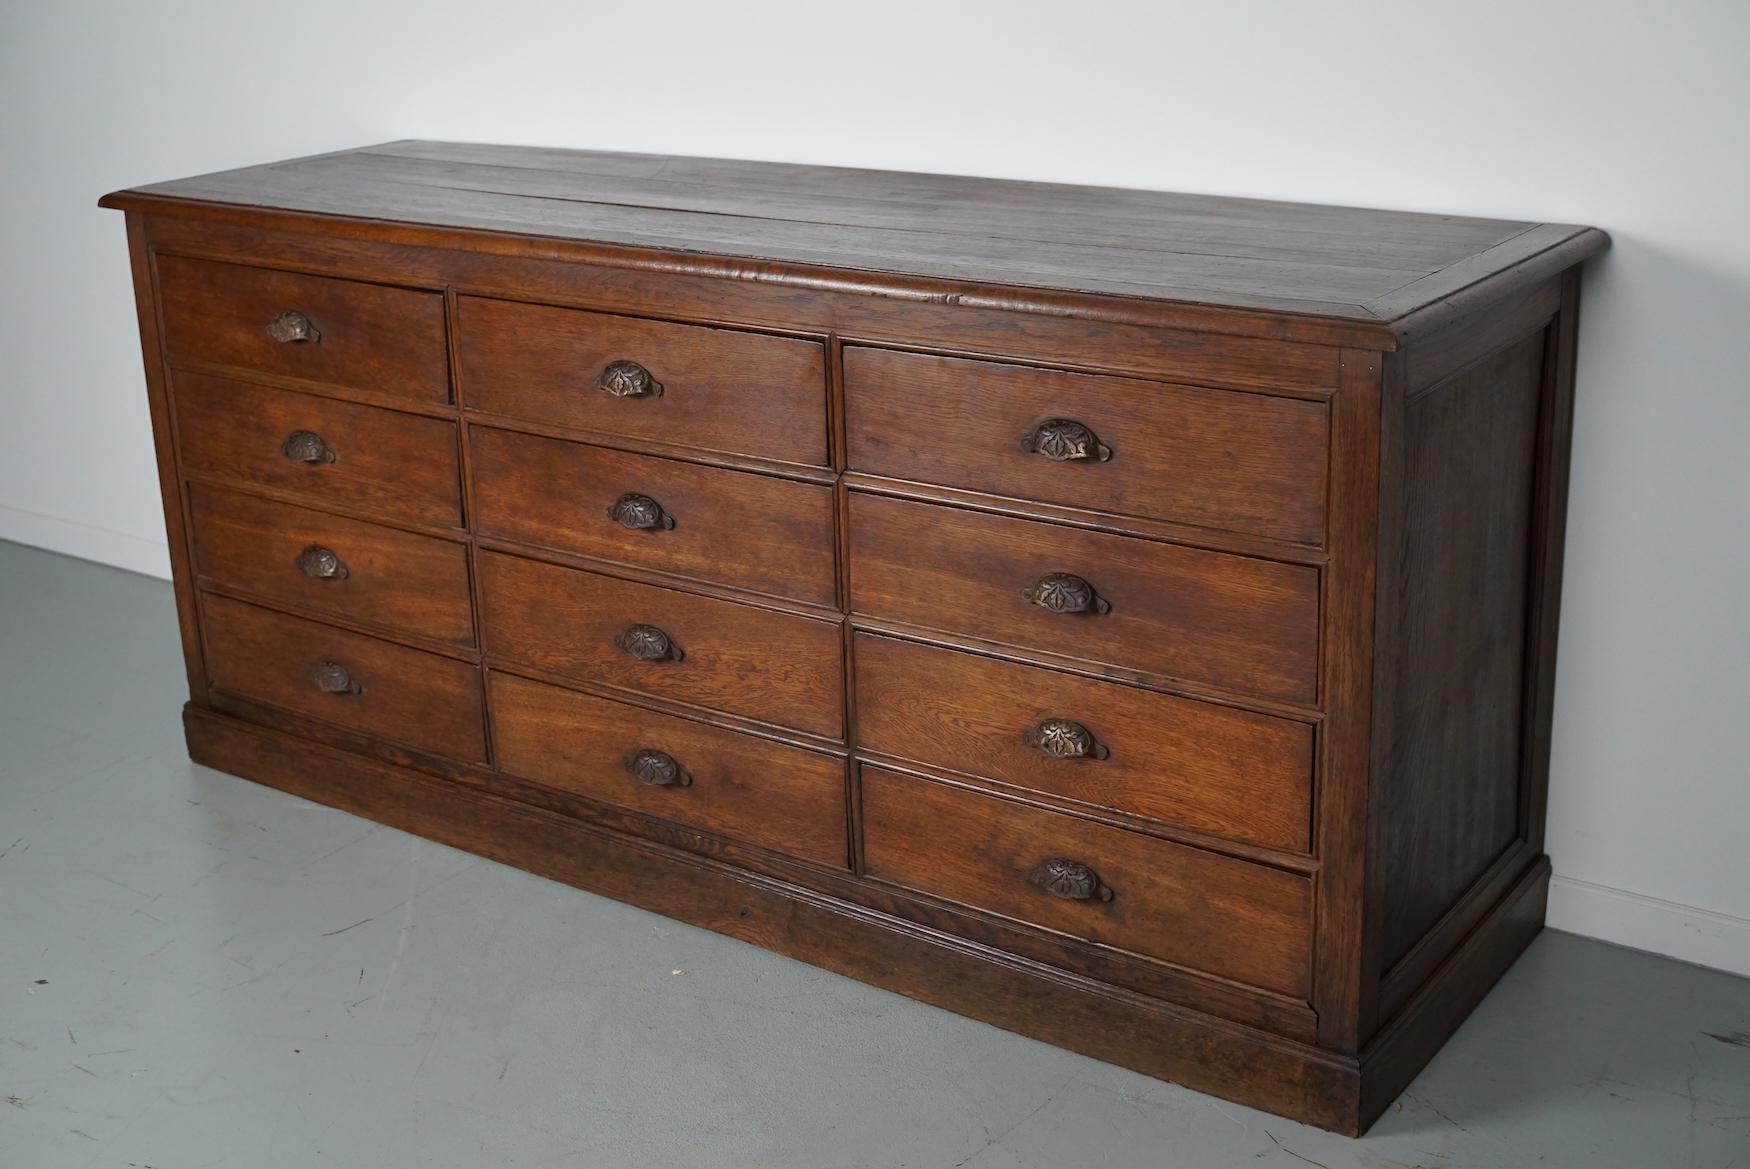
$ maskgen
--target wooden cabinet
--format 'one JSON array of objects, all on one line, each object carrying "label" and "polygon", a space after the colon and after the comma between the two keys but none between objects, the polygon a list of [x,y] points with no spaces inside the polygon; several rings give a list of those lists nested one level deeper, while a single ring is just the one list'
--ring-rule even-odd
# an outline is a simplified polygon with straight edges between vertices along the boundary
[{"label": "wooden cabinet", "polygon": [[196,760],[723,932],[1088,1054],[1347,1133],[1367,1128],[1540,928],[1549,869],[1541,848],[1580,264],[1607,242],[1592,228],[808,167],[404,142],[119,192],[103,202],[125,210],[189,680],[188,743]]}]

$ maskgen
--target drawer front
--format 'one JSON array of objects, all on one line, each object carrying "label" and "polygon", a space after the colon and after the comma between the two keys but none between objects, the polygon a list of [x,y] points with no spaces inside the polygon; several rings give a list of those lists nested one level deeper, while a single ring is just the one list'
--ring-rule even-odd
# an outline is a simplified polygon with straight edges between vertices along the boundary
[{"label": "drawer front", "polygon": [[198,483],[190,489],[197,571],[210,583],[355,622],[462,645],[474,643],[466,550],[462,544],[332,515]]},{"label": "drawer front", "polygon": [[458,349],[467,406],[473,410],[661,442],[821,466],[827,462],[824,347],[810,341],[464,296],[458,300]]},{"label": "drawer front", "polygon": [[[1315,698],[1319,573],[1313,568],[853,492],[850,499],[851,587],[853,607],[863,613],[1220,687],[1230,691],[1308,703]],[[1046,599],[1061,604],[1078,592],[1061,575],[1087,581],[1106,613],[1052,611],[1023,594],[1046,583]]]},{"label": "drawer front", "polygon": [[[827,487],[475,426],[470,430],[479,533],[827,605],[834,602],[832,491]],[[642,521],[651,527],[627,527]]]},{"label": "drawer front", "polygon": [[1292,399],[864,348],[844,350],[849,467],[888,476],[1107,512],[1170,520],[1311,544],[1322,543],[1325,524],[1328,422],[1324,404]]},{"label": "drawer front", "polygon": [[447,356],[442,294],[165,255],[157,258],[157,269],[166,351],[172,361],[196,361],[327,383],[428,403],[449,401]]},{"label": "drawer front", "polygon": [[859,634],[855,640],[859,742],[871,750],[979,776],[1057,797],[1276,848],[1305,852],[1309,845],[1313,732],[1306,724],[887,637]]},{"label": "drawer front", "polygon": [[843,737],[842,633],[838,623],[792,615],[492,552],[482,552],[479,562],[483,640],[490,656],[687,703],[724,711],[832,738]]},{"label": "drawer front", "polygon": [[[499,767],[505,772],[609,804],[835,868],[849,867],[844,762],[835,758],[671,716],[495,672],[490,677]],[[637,774],[635,763],[641,753],[658,753],[679,769],[673,772],[659,759]]]},{"label": "drawer front", "polygon": [[1309,994],[1311,890],[1306,878],[1058,813],[1030,807],[864,765],[860,771],[864,850],[868,874],[874,878],[1101,944],[1297,998]]},{"label": "drawer front", "polygon": [[485,761],[485,738],[480,671],[476,666],[210,594],[202,595],[209,680],[214,689],[467,763]]},{"label": "drawer front", "polygon": [[191,474],[293,492],[317,503],[439,526],[460,527],[460,476],[456,427],[453,422],[182,372],[174,380],[180,446],[185,469]]}]

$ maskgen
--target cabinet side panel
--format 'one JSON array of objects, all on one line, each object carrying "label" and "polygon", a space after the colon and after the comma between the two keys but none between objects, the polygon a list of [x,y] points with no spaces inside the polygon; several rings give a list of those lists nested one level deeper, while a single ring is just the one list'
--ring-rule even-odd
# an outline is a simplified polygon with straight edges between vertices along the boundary
[{"label": "cabinet side panel", "polygon": [[1383,647],[1394,682],[1393,720],[1382,782],[1377,788],[1380,957],[1389,971],[1522,836],[1523,725],[1540,415],[1547,350],[1545,330],[1538,329],[1408,398],[1402,417],[1402,524],[1393,589],[1392,627]]}]

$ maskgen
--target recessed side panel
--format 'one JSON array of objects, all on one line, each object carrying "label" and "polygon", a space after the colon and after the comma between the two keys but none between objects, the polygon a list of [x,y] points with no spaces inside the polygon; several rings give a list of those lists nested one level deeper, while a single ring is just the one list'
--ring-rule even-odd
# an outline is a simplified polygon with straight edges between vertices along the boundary
[{"label": "recessed side panel", "polygon": [[1396,578],[1381,582],[1394,598],[1382,651],[1393,679],[1391,737],[1375,808],[1384,842],[1376,854],[1381,958],[1386,972],[1399,963],[1521,837],[1523,727],[1541,398],[1545,382],[1546,332],[1539,329],[1410,397],[1404,405],[1402,532]]}]

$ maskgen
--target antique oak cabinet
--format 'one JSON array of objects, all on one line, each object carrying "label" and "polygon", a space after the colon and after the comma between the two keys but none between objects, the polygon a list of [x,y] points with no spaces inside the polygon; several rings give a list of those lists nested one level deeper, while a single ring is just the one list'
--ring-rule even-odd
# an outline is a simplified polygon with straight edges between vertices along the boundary
[{"label": "antique oak cabinet", "polygon": [[400,142],[129,190],[103,200],[125,212],[188,678],[187,739],[195,760],[732,936],[1105,1060],[1347,1133],[1368,1127],[1541,927],[1549,869],[1542,844],[1580,264],[1607,241],[1593,228],[976,179],[669,157]]}]

